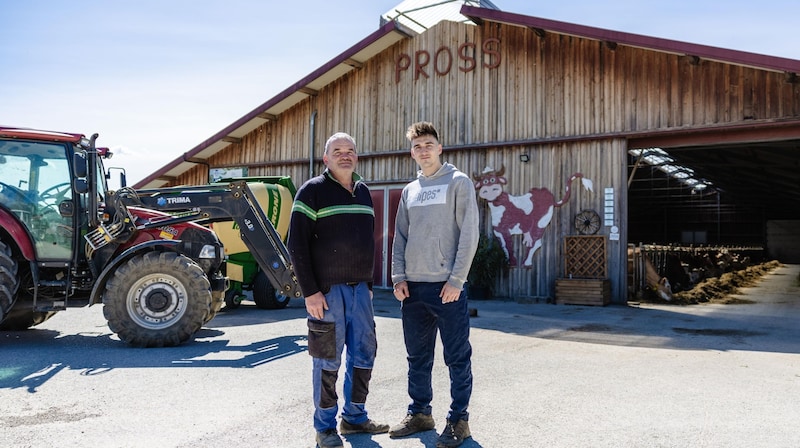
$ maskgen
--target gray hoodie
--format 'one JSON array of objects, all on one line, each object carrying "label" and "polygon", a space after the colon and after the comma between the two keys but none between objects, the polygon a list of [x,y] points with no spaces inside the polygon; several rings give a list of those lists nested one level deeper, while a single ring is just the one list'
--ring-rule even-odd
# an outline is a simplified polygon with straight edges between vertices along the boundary
[{"label": "gray hoodie", "polygon": [[478,244],[479,234],[479,220],[476,196],[472,180],[449,163],[445,163],[436,173],[428,177],[420,171],[416,180],[408,184],[403,190],[398,208],[395,225],[395,234],[392,251],[392,278],[393,284],[403,281],[422,282],[447,282],[454,287],[463,288]]}]

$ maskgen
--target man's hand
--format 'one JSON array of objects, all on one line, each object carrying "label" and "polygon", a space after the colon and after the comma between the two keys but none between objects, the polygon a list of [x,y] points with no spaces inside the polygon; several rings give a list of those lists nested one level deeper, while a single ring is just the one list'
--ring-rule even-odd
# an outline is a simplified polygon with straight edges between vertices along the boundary
[{"label": "man's hand", "polygon": [[450,285],[449,283],[445,283],[439,296],[442,298],[442,303],[448,303],[458,301],[461,293],[461,289],[455,287]]},{"label": "man's hand", "polygon": [[322,320],[324,316],[324,311],[329,309],[327,302],[323,293],[318,291],[317,293],[305,298],[305,304],[308,314],[318,320]]},{"label": "man's hand", "polygon": [[408,286],[406,281],[401,281],[394,285],[394,289],[393,292],[396,299],[402,302],[404,300],[409,296]]}]

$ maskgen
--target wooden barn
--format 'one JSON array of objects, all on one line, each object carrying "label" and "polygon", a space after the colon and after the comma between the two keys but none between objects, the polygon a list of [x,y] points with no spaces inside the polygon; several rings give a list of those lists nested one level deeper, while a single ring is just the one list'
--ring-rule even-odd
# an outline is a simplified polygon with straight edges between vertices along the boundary
[{"label": "wooden barn", "polygon": [[603,303],[626,303],[632,292],[628,251],[645,247],[695,248],[702,247],[743,248],[758,256],[800,263],[800,238],[794,230],[800,223],[800,61],[583,26],[500,11],[488,2],[459,2],[461,20],[442,20],[427,27],[408,26],[401,20],[390,20],[344,52],[137,184],[137,188],[206,184],[212,171],[252,175],[289,175],[297,186],[322,171],[323,142],[337,130],[355,136],[360,157],[358,171],[371,186],[376,212],[376,286],[390,286],[389,262],[395,212],[401,188],[417,175],[404,134],[409,123],[426,119],[437,125],[445,148],[442,158],[477,178],[502,182],[502,194],[479,199],[484,233],[497,235],[509,251],[511,266],[498,282],[497,295],[528,300],[554,300],[588,291]]}]

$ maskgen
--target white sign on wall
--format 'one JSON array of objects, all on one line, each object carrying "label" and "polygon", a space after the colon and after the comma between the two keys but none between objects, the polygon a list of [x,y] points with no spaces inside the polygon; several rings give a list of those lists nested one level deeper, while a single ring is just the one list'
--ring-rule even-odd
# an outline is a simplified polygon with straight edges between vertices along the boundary
[{"label": "white sign on wall", "polygon": [[614,226],[614,191],[613,187],[608,187],[604,189],[604,225],[608,227]]},{"label": "white sign on wall", "polygon": [[231,167],[229,168],[213,168],[209,169],[209,181],[213,183],[225,178],[231,178],[246,177],[248,174],[248,167]]}]

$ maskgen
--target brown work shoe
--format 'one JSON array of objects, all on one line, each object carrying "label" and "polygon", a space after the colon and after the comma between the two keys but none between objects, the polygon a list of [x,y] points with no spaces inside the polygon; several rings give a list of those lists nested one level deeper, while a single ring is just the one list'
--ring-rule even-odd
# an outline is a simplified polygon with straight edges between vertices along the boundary
[{"label": "brown work shoe", "polygon": [[395,438],[407,436],[415,433],[435,429],[435,423],[433,417],[430,415],[419,413],[415,414],[409,414],[397,425],[392,427],[389,431],[390,438]]},{"label": "brown work shoe", "polygon": [[373,434],[379,434],[389,432],[389,424],[378,424],[371,420],[368,420],[360,424],[352,424],[342,419],[340,425],[340,433],[343,434],[366,433]]},{"label": "brown work shoe", "polygon": [[437,441],[436,448],[447,448],[458,447],[463,443],[465,439],[471,437],[468,421],[462,419],[454,423],[449,421],[447,421],[445,428]]},{"label": "brown work shoe", "polygon": [[331,448],[342,447],[343,443],[341,439],[337,433],[335,429],[328,429],[321,432],[316,433],[316,442],[318,448]]}]

